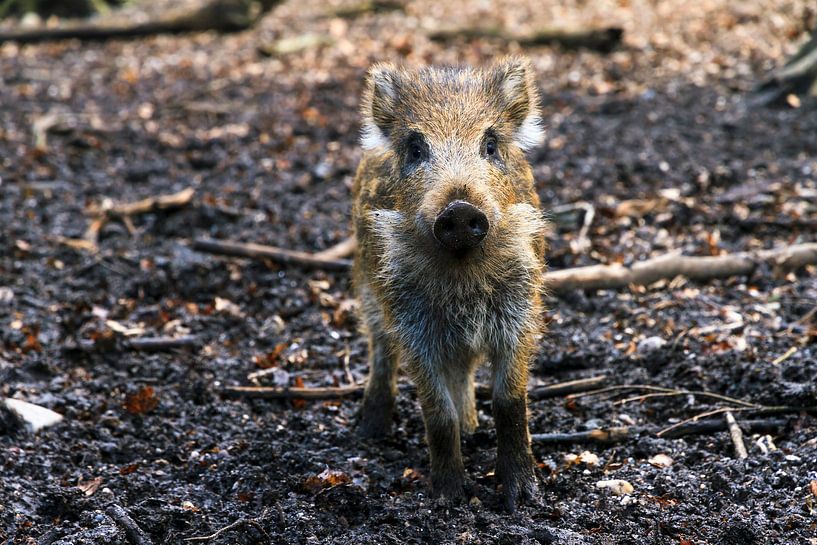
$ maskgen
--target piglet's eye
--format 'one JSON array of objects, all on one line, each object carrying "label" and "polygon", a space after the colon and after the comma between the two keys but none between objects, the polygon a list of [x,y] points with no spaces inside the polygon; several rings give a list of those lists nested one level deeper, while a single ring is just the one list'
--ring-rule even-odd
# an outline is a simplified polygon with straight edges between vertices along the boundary
[{"label": "piglet's eye", "polygon": [[428,158],[428,147],[421,134],[417,133],[413,133],[408,139],[405,144],[405,158],[408,163],[414,165],[420,164]]},{"label": "piglet's eye", "polygon": [[498,159],[498,143],[496,137],[490,129],[486,134],[483,140],[482,147],[482,153],[485,158],[492,159]]},{"label": "piglet's eye", "polygon": [[497,150],[497,143],[495,138],[490,137],[486,140],[485,147],[485,152],[487,156],[492,157],[496,156]]}]

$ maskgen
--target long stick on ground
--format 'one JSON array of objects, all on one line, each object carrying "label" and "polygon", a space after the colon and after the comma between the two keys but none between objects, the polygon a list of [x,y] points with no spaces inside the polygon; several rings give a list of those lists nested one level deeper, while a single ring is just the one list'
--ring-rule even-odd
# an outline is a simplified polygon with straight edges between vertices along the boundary
[{"label": "long stick on ground", "polygon": [[458,40],[493,39],[505,42],[515,42],[524,47],[536,47],[548,45],[558,45],[566,49],[589,49],[606,53],[611,51],[621,43],[623,33],[623,29],[619,27],[611,27],[584,29],[569,29],[547,28],[539,30],[529,34],[513,34],[498,27],[465,27],[442,30],[430,33],[429,37],[432,41],[449,42]]},{"label": "long stick on ground", "polygon": [[[817,243],[806,243],[774,249],[739,253],[710,257],[700,256],[666,255],[639,262],[631,266],[617,265],[597,265],[545,272],[545,281],[549,291],[555,293],[581,289],[618,289],[633,285],[645,285],[682,276],[701,281],[732,276],[749,275],[755,272],[760,264],[765,263],[771,266],[776,276],[780,276],[808,265],[817,265]],[[342,259],[354,253],[356,246],[354,239],[349,238],[322,252],[314,253],[302,252],[264,245],[207,239],[195,239],[193,245],[195,249],[216,254],[271,260],[283,265],[299,266],[307,268],[341,271],[351,268],[352,260]]]},{"label": "long stick on ground", "polygon": [[682,276],[695,280],[705,280],[753,274],[760,263],[767,263],[773,267],[776,275],[782,275],[809,264],[817,264],[817,243],[807,243],[775,249],[710,257],[667,255],[636,263],[630,267],[619,265],[598,265],[546,272],[546,283],[551,292],[560,292],[576,289],[616,289],[634,285],[645,286],[656,282]]},{"label": "long stick on ground", "polygon": [[197,250],[217,254],[258,259],[266,259],[282,265],[296,265],[308,269],[334,270],[339,271],[351,269],[351,261],[343,259],[320,257],[316,254],[251,243],[240,243],[202,238],[193,240],[193,248]]},{"label": "long stick on ground", "polygon": [[[350,385],[352,386],[303,388],[293,387],[232,386],[225,387],[221,390],[223,394],[230,397],[272,399],[291,399],[324,400],[358,396],[362,395],[365,389],[365,385]],[[536,400],[557,397],[594,388],[606,381],[606,375],[587,378],[532,388],[529,392],[529,398]],[[481,397],[490,397],[490,388],[483,385],[477,385],[477,394]],[[411,384],[400,384],[401,391],[410,391],[414,389]]]},{"label": "long stick on ground", "polygon": [[[653,426],[641,426],[639,427],[622,427],[600,428],[580,432],[531,434],[531,441],[536,444],[543,445],[558,445],[587,443],[602,444],[611,444],[618,443],[647,434],[652,435],[658,430]],[[687,422],[660,437],[671,439],[692,435],[701,435],[724,431],[728,431],[728,424],[721,420],[699,422]],[[788,419],[761,419],[759,420],[744,420],[741,424],[748,433],[773,432],[786,426]]]},{"label": "long stick on ground", "polygon": [[233,32],[247,29],[257,21],[262,13],[275,5],[278,0],[263,0],[258,3],[262,9],[256,10],[251,0],[205,0],[195,9],[185,8],[170,10],[159,18],[142,22],[125,21],[113,24],[107,23],[77,24],[54,28],[25,28],[0,31],[0,43],[7,41],[15,41],[19,43],[34,43],[66,39],[97,40],[132,38],[164,33],[202,32],[206,31]]}]

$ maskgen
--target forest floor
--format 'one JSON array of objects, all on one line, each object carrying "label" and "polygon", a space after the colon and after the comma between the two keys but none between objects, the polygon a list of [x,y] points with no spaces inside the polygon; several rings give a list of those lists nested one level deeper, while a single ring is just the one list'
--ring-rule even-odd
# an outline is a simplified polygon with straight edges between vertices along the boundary
[{"label": "forest floor", "polygon": [[[654,431],[730,403],[690,394],[627,399],[647,392],[631,390],[530,402],[531,433],[570,432],[609,426],[634,426],[643,432],[616,444],[533,444],[541,468],[539,496],[512,515],[502,513],[492,477],[495,437],[489,402],[479,401],[480,428],[464,442],[465,467],[474,484],[471,501],[452,505],[429,498],[427,456],[417,399],[410,390],[400,394],[394,435],[365,443],[355,435],[356,398],[326,401],[229,399],[220,394],[221,386],[249,384],[248,374],[266,369],[261,384],[328,386],[366,380],[366,345],[357,328],[348,273],[286,269],[275,264],[202,254],[190,248],[193,237],[208,236],[313,251],[329,247],[349,235],[350,187],[360,153],[358,100],[366,68],[373,62],[486,64],[508,51],[530,55],[541,87],[548,140],[530,155],[544,209],[583,201],[596,210],[585,245],[568,220],[553,233],[548,261],[553,270],[594,263],[627,263],[672,251],[707,255],[817,241],[817,104],[806,99],[776,108],[753,108],[746,98],[753,85],[794,50],[816,19],[808,1],[579,1],[413,2],[405,9],[337,18],[334,3],[309,0],[281,4],[250,31],[227,35],[207,33],[99,43],[63,42],[30,46],[0,44],[0,393],[63,413],[63,422],[33,434],[0,420],[0,544],[139,544],[132,520],[153,544],[180,544],[227,529],[199,543],[807,544],[817,544],[817,417],[798,411],[777,415],[774,428],[744,435],[749,458],[738,460],[727,431],[667,439]],[[754,275],[706,283],[676,280],[640,289],[571,293],[547,299],[549,328],[531,370],[532,386],[606,374],[608,386],[641,384],[717,393],[761,405],[817,406],[817,270],[813,267],[778,279],[765,269]],[[525,33],[546,26],[623,26],[623,45],[611,53],[520,47],[486,38],[442,44],[427,39],[430,29],[482,23]],[[95,207],[186,190],[196,193],[185,207],[106,222],[98,232],[98,252],[72,241],[85,235]],[[197,346],[157,352],[133,350],[129,338],[195,335]],[[259,48],[282,38],[303,50],[266,57]],[[634,492],[617,496],[595,484],[610,479],[628,480]],[[738,421],[760,416],[736,410]]]}]

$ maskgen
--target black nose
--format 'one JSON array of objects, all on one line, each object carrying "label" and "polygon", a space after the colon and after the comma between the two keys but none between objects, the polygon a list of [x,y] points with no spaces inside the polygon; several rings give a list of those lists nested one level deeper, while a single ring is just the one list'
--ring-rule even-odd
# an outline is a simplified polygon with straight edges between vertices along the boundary
[{"label": "black nose", "polygon": [[486,216],[480,209],[465,201],[455,200],[447,205],[445,209],[438,215],[433,226],[433,233],[436,239],[446,248],[455,253],[461,253],[473,248],[480,244],[487,234],[489,229],[489,222]]}]

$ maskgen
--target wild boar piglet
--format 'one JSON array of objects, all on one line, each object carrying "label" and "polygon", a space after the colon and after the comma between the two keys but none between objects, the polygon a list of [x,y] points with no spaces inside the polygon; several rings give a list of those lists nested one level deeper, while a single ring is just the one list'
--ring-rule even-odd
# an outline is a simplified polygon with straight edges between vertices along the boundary
[{"label": "wild boar piglet", "polygon": [[486,69],[458,68],[427,68],[414,71],[379,63],[370,70],[362,103],[364,155],[354,182],[353,222],[358,244],[353,277],[369,339],[370,372],[361,412],[360,432],[368,437],[387,435],[393,418],[398,362],[402,364],[417,387],[430,454],[432,491],[437,495],[460,497],[466,480],[459,439],[476,428],[474,370],[484,362],[490,362],[493,392],[492,409],[497,438],[496,476],[509,510],[536,491],[534,464],[530,448],[526,408],[528,367],[540,329],[545,222],[541,214],[532,174],[525,152],[540,143],[543,137],[538,94],[530,63],[513,57]]}]

